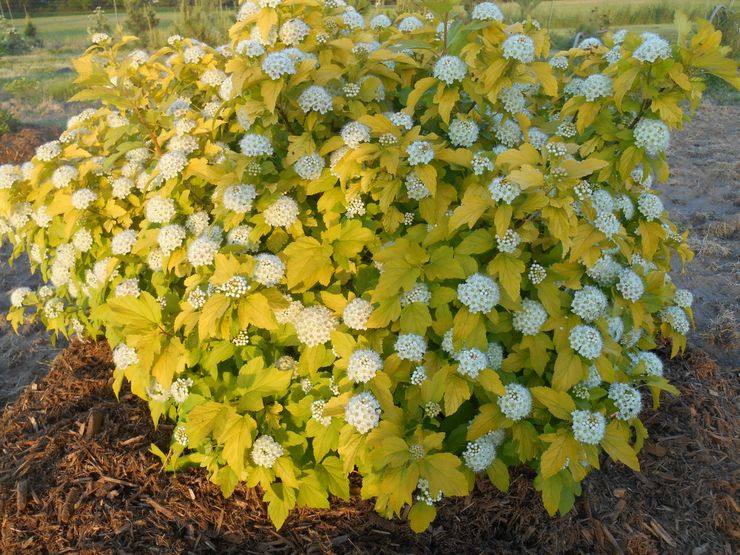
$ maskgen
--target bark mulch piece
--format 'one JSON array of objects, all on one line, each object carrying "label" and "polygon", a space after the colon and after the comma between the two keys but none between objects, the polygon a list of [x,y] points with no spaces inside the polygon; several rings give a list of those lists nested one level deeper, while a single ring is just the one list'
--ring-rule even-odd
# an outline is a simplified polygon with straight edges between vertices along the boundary
[{"label": "bark mulch piece", "polygon": [[359,477],[353,477],[354,497],[350,503],[335,501],[329,510],[295,510],[280,532],[274,531],[256,491],[240,488],[227,500],[199,468],[172,475],[163,473],[158,460],[147,451],[152,442],[164,447],[173,428],[164,424],[154,430],[145,403],[123,390],[118,402],[112,394],[110,353],[107,345],[77,341],[57,357],[48,376],[29,387],[0,416],[0,550],[3,554],[64,553],[98,554],[195,553],[617,553],[645,555],[672,553],[699,555],[734,553],[740,544],[738,493],[737,382],[723,378],[721,369],[703,352],[696,350],[666,366],[668,377],[684,392],[680,398],[664,397],[660,412],[646,411],[645,418],[651,437],[641,455],[642,474],[608,462],[584,482],[584,494],[572,512],[564,518],[549,519],[531,485],[531,471],[515,471],[510,492],[505,496],[483,482],[471,497],[443,501],[433,530],[415,536],[401,520],[387,521],[373,512],[371,503],[359,500]]},{"label": "bark mulch piece", "polygon": [[0,136],[0,163],[4,164],[9,163],[18,164],[29,160],[34,156],[36,147],[44,143],[58,138],[60,131],[56,129],[44,127],[26,127],[15,132],[8,132]]}]

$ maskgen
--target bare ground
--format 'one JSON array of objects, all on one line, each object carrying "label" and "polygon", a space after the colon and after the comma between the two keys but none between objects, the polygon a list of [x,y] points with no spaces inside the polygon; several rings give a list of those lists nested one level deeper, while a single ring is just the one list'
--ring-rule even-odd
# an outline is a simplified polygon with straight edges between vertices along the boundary
[{"label": "bare ground", "polygon": [[[444,501],[432,531],[415,537],[401,521],[388,522],[373,513],[371,505],[356,498],[349,503],[335,502],[329,511],[295,511],[281,532],[273,531],[255,491],[240,489],[228,501],[196,470],[173,476],[161,473],[157,460],[146,451],[153,441],[164,447],[172,430],[164,425],[154,431],[142,402],[125,393],[117,403],[110,390],[110,358],[106,346],[76,343],[57,359],[49,376],[25,389],[0,417],[0,547],[3,553],[291,553],[295,552],[378,553],[625,553],[647,555],[656,553],[731,554],[740,549],[740,508],[738,504],[738,394],[737,369],[739,336],[736,321],[740,314],[740,229],[738,176],[740,169],[734,142],[740,107],[706,105],[687,129],[676,136],[670,154],[672,178],[661,187],[665,204],[675,220],[690,231],[697,258],[675,281],[694,292],[697,327],[689,339],[689,353],[667,365],[667,376],[683,392],[680,398],[665,398],[661,410],[645,417],[651,437],[640,457],[643,473],[608,463],[586,480],[584,495],[571,514],[561,519],[547,518],[524,470],[513,476],[511,492],[504,496],[483,482],[471,497]],[[22,387],[43,375],[55,353],[41,329],[28,328],[17,338],[6,324],[0,324],[0,405],[17,396]],[[12,268],[0,265],[0,313],[8,307],[5,293],[29,280],[23,265]],[[0,148],[0,162],[28,158],[24,151]],[[28,152],[35,143],[18,146]]]}]

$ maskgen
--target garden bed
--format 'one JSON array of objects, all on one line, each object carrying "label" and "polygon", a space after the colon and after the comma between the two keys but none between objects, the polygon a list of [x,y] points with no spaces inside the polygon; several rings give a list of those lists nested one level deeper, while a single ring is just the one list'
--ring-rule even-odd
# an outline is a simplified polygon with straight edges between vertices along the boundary
[{"label": "garden bed", "polygon": [[683,392],[680,398],[664,397],[662,410],[645,415],[651,437],[641,455],[642,474],[607,461],[600,472],[590,475],[573,511],[564,518],[548,518],[525,470],[514,474],[510,493],[502,495],[484,480],[471,497],[444,500],[431,531],[415,536],[404,521],[386,521],[374,513],[371,503],[359,500],[359,482],[355,480],[351,502],[334,501],[330,510],[294,510],[282,530],[276,533],[256,492],[239,486],[232,498],[223,500],[219,488],[208,482],[204,472],[196,469],[174,475],[163,473],[159,461],[147,451],[152,442],[166,448],[171,427],[165,424],[154,430],[145,403],[125,391],[118,402],[112,394],[110,352],[105,344],[75,342],[57,357],[48,376],[28,388],[0,416],[0,548],[3,553],[359,553],[481,553],[657,553],[730,554],[738,548],[740,519],[736,502],[738,446],[734,436],[738,413],[733,401],[738,391],[709,356],[697,349],[667,365],[667,376]]}]

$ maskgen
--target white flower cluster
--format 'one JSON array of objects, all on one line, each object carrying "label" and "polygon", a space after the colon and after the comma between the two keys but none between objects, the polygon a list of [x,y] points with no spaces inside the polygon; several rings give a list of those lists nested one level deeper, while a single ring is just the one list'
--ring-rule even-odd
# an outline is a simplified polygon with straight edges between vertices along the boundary
[{"label": "white flower cluster", "polygon": [[547,276],[547,272],[545,268],[537,262],[533,262],[530,266],[528,273],[528,277],[533,285],[537,285],[541,283],[545,280]]},{"label": "white flower cluster", "polygon": [[670,306],[663,309],[660,314],[662,321],[668,323],[674,331],[682,335],[686,335],[690,330],[690,323],[683,309],[678,306]]},{"label": "white flower cluster", "polygon": [[583,357],[591,360],[599,357],[603,349],[603,340],[598,330],[592,326],[584,325],[578,325],[571,330],[569,336],[569,342],[572,348]]},{"label": "white flower cluster", "polygon": [[457,369],[457,373],[461,375],[466,376],[473,380],[477,379],[480,372],[489,366],[489,359],[487,354],[477,349],[472,348],[470,349],[464,349],[455,354],[458,364]]},{"label": "white flower cluster", "polygon": [[118,284],[115,290],[115,296],[120,297],[131,296],[137,298],[139,297],[141,292],[136,278],[132,278],[124,280]]},{"label": "white flower cluster", "polygon": [[304,155],[295,162],[294,167],[295,172],[303,179],[312,180],[318,179],[321,175],[325,166],[325,159],[316,152],[306,155]]},{"label": "white flower cluster", "polygon": [[170,390],[170,394],[173,400],[178,404],[180,404],[186,401],[190,394],[190,389],[194,383],[191,378],[178,378],[171,383]]},{"label": "white flower cluster", "polygon": [[526,387],[517,383],[511,383],[505,386],[505,394],[497,399],[497,403],[502,413],[508,418],[512,420],[517,421],[527,417],[531,413],[532,407],[532,395]]},{"label": "white flower cluster", "polygon": [[187,259],[193,267],[197,267],[208,266],[212,264],[215,257],[219,250],[219,243],[204,234],[190,243],[187,250]]},{"label": "white flower cluster", "polygon": [[[74,181],[79,176],[78,170],[74,167],[66,164],[57,168],[52,175],[52,183],[55,188],[60,189],[64,188]],[[3,175],[8,175],[5,171]],[[8,188],[6,187],[0,187],[1,188]]]},{"label": "white flower cluster", "polygon": [[184,447],[187,447],[189,442],[189,437],[186,431],[185,426],[179,425],[174,429],[173,436],[176,443]]},{"label": "white flower cluster", "polygon": [[425,283],[416,283],[412,289],[403,293],[400,298],[400,303],[402,308],[414,303],[428,304],[432,297],[432,295],[428,287]]},{"label": "white flower cluster", "polygon": [[492,2],[485,1],[475,5],[471,13],[472,19],[482,21],[503,21],[503,14],[496,4]]},{"label": "white flower cluster", "polygon": [[273,155],[273,148],[269,138],[262,135],[251,133],[246,133],[239,142],[241,153],[248,157],[269,156]]},{"label": "white flower cluster", "polygon": [[642,408],[642,398],[638,389],[626,383],[614,383],[610,385],[608,392],[608,398],[613,401],[618,411],[617,418],[621,420],[630,420],[638,416]]},{"label": "white flower cluster", "polygon": [[113,236],[111,242],[111,252],[115,255],[125,255],[130,253],[137,239],[137,232],[134,230],[128,229],[130,230],[125,230]]},{"label": "white flower cluster", "polygon": [[431,196],[431,192],[422,181],[415,173],[409,173],[405,180],[405,185],[408,197],[414,200],[420,201]]},{"label": "white flower cluster", "polygon": [[663,204],[660,198],[656,195],[649,193],[643,193],[638,198],[637,207],[640,213],[642,213],[647,221],[652,221],[656,219],[659,219],[664,210]]},{"label": "white flower cluster", "polygon": [[278,256],[270,253],[260,253],[254,257],[254,266],[252,278],[258,283],[266,287],[272,287],[280,283],[285,275],[285,265]]},{"label": "white flower cluster", "polygon": [[[442,500],[443,496],[443,492],[441,490],[432,495],[428,480],[424,478],[419,478],[417,485],[418,492],[416,500],[429,506],[432,506]],[[417,444],[409,448],[412,454],[412,458],[419,459],[424,456],[423,450],[423,446]],[[421,452],[417,449],[421,447]],[[411,451],[412,447],[415,450]]]},{"label": "white flower cluster", "polygon": [[670,143],[670,132],[668,126],[660,120],[648,118],[642,118],[636,125],[633,130],[633,134],[635,139],[635,144],[638,148],[642,148],[651,157],[656,157],[661,153],[667,150]]},{"label": "white flower cluster", "polygon": [[363,330],[367,329],[367,323],[373,310],[372,304],[365,300],[360,298],[356,298],[349,302],[345,307],[343,311],[342,318],[344,322],[349,328],[357,330]]},{"label": "white flower cluster", "polygon": [[225,208],[234,212],[243,214],[248,212],[252,209],[253,203],[257,195],[254,185],[244,184],[230,186],[224,191],[222,201]]},{"label": "white flower cluster", "polygon": [[364,434],[377,426],[380,419],[381,408],[379,403],[372,393],[365,391],[353,396],[349,401],[345,410],[345,421],[357,429],[360,434]]},{"label": "white flower cluster", "polygon": [[407,16],[402,19],[399,23],[398,27],[399,31],[406,32],[411,32],[419,29],[424,26],[423,22],[414,16]]},{"label": "white flower cluster", "polygon": [[601,317],[607,309],[608,304],[608,300],[606,296],[601,290],[593,286],[587,285],[575,292],[571,305],[571,309],[573,313],[579,316],[586,322],[591,322]]},{"label": "white flower cluster", "polygon": [[426,164],[430,163],[434,157],[434,150],[432,144],[427,141],[420,141],[418,140],[411,143],[406,150],[408,157],[408,164],[411,166]]},{"label": "white flower cluster", "polygon": [[587,101],[591,102],[599,98],[608,97],[613,94],[613,84],[611,78],[602,74],[594,74],[587,77],[580,86],[580,91],[585,97]]},{"label": "white flower cluster", "polygon": [[532,336],[537,334],[548,318],[548,314],[541,303],[533,299],[522,299],[523,310],[514,312],[512,316],[512,327],[526,336]]},{"label": "white flower cluster", "polygon": [[616,288],[625,299],[634,302],[638,301],[642,296],[644,292],[644,284],[640,276],[626,267],[618,272],[618,281],[616,285]]},{"label": "white flower cluster", "polygon": [[417,366],[412,373],[409,380],[412,385],[420,386],[423,382],[427,380],[428,378],[425,367],[423,366]]},{"label": "white flower cluster", "polygon": [[262,435],[253,442],[251,457],[255,465],[265,468],[271,468],[275,463],[284,453],[283,447],[270,435]]},{"label": "white flower cluster", "polygon": [[31,293],[31,289],[27,287],[20,287],[13,290],[10,295],[10,302],[12,307],[18,308],[22,307],[25,300],[27,296]]},{"label": "white flower cluster", "polygon": [[496,446],[487,435],[485,435],[475,440],[467,443],[466,448],[462,454],[465,465],[474,472],[480,472],[484,471],[492,464],[496,457]]},{"label": "white flower cluster", "polygon": [[403,360],[418,361],[422,360],[426,352],[427,346],[426,339],[418,334],[408,333],[404,334],[400,334],[395,343],[395,350],[399,358]]},{"label": "white flower cluster", "polygon": [[40,161],[48,162],[54,159],[60,155],[62,151],[61,145],[59,141],[52,141],[41,145],[37,147],[36,152],[36,158]]},{"label": "white flower cluster", "polygon": [[243,297],[251,288],[246,278],[242,276],[233,276],[216,289],[227,297],[228,297],[237,299]]},{"label": "white flower cluster", "polygon": [[175,203],[173,199],[170,198],[154,197],[147,201],[145,208],[145,216],[151,223],[164,224],[169,223],[176,214]]},{"label": "white flower cluster", "polygon": [[139,358],[136,350],[125,343],[121,343],[115,347],[112,353],[113,361],[116,369],[122,370],[139,363]]},{"label": "white flower cluster", "polygon": [[601,413],[584,410],[576,410],[571,413],[574,438],[579,442],[591,445],[597,445],[604,437],[606,426],[606,422],[605,418]]},{"label": "white flower cluster", "polygon": [[675,304],[679,307],[684,309],[688,309],[692,306],[694,297],[692,293],[688,290],[684,289],[677,289],[674,295],[673,299]]},{"label": "white flower cluster", "polygon": [[171,151],[162,155],[156,166],[158,174],[165,180],[167,180],[178,176],[188,164],[188,159],[186,153],[179,151]]},{"label": "white flower cluster", "polygon": [[535,49],[533,40],[529,37],[523,34],[514,34],[506,39],[502,45],[504,59],[514,59],[522,63],[529,63],[535,60]]},{"label": "white flower cluster", "polygon": [[479,127],[473,120],[455,118],[450,124],[448,134],[451,144],[457,146],[469,148],[478,140],[479,132]]},{"label": "white flower cluster", "polygon": [[298,217],[299,209],[297,202],[286,194],[280,197],[271,205],[264,210],[263,214],[266,224],[275,227],[289,227],[295,223]]},{"label": "white flower cluster", "polygon": [[281,25],[279,32],[279,38],[286,46],[293,46],[302,42],[310,32],[310,28],[304,21],[298,18],[292,18]]},{"label": "white flower cluster", "polygon": [[71,200],[73,207],[79,210],[85,210],[93,203],[97,200],[98,196],[95,192],[87,188],[83,188],[76,191],[72,194]]},{"label": "white flower cluster", "polygon": [[302,110],[307,113],[313,111],[319,112],[321,114],[325,114],[333,109],[333,102],[332,95],[324,88],[313,84],[304,90],[299,97],[298,103]]},{"label": "white flower cluster", "polygon": [[324,427],[328,427],[331,423],[331,417],[324,415],[325,405],[326,407],[326,401],[322,400],[316,400],[311,403],[311,412],[312,418]]},{"label": "white flower cluster", "polygon": [[654,34],[648,34],[643,41],[633,52],[633,57],[641,62],[645,62],[652,63],[659,59],[667,59],[671,57],[672,53],[670,44],[665,40]]},{"label": "white flower cluster", "polygon": [[461,81],[466,77],[468,70],[466,63],[457,56],[449,55],[442,55],[434,65],[433,72],[434,77],[444,82],[448,85],[452,85],[456,82]]},{"label": "white flower cluster", "polygon": [[169,256],[173,251],[181,246],[186,236],[186,232],[184,228],[177,224],[172,224],[160,228],[157,240],[163,256]]},{"label": "white flower cluster", "polygon": [[661,377],[664,369],[663,364],[659,357],[655,353],[648,351],[640,351],[635,354],[631,354],[630,357],[633,363],[632,372],[635,370],[636,366],[643,362],[644,367],[646,375]]},{"label": "white flower cluster", "polygon": [[330,309],[320,305],[313,306],[302,308],[296,315],[293,322],[299,341],[309,347],[316,346],[325,343],[330,340],[332,331],[337,327],[338,321]]},{"label": "white flower cluster", "polygon": [[284,75],[293,75],[296,71],[295,64],[289,54],[283,51],[270,52],[263,60],[261,66],[263,71],[273,80],[279,79]]},{"label": "white flower cluster", "polygon": [[462,304],[466,306],[471,313],[489,313],[500,300],[500,290],[497,282],[488,276],[478,273],[476,273],[467,278],[464,282],[458,285],[457,290],[458,298]]},{"label": "white flower cluster", "polygon": [[344,142],[349,148],[354,149],[358,148],[360,144],[369,142],[371,138],[369,127],[359,122],[351,121],[344,125],[340,132],[340,134]]},{"label": "white flower cluster", "polygon": [[364,348],[356,350],[350,355],[347,370],[347,375],[349,379],[356,383],[364,383],[373,379],[377,373],[383,369],[383,359],[379,353],[371,349]]},{"label": "white flower cluster", "polygon": [[516,251],[517,248],[521,241],[520,235],[515,231],[511,229],[508,229],[503,236],[497,236],[497,247],[499,251],[510,254]]}]

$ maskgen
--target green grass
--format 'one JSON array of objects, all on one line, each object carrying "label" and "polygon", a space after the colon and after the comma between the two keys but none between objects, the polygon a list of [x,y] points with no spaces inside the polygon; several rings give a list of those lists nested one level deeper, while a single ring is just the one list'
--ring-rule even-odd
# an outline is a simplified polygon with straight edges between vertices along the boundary
[{"label": "green grass", "polygon": [[[31,18],[45,47],[24,55],[0,57],[0,99],[14,98],[32,103],[48,100],[64,101],[74,92],[74,74],[70,73],[71,61],[88,45],[87,28],[93,23],[89,14],[66,14],[55,16],[43,16]],[[577,32],[581,31],[587,34],[608,28],[616,29],[624,27],[639,32],[650,31],[658,33],[670,40],[675,39],[675,29],[672,22],[676,10],[681,10],[695,17],[706,17],[718,0],[545,0],[532,12],[542,25],[551,27],[553,49],[570,48]],[[716,79],[709,81],[709,94],[716,102],[736,104],[740,102],[740,93]],[[171,8],[158,10],[159,25],[158,32],[162,39],[173,33],[178,12]],[[34,84],[26,91],[7,92],[4,87],[20,77]],[[509,21],[521,17],[519,6],[514,3],[500,4]],[[111,28],[115,29],[125,21],[125,13],[120,9],[118,17],[113,13],[104,14]],[[22,81],[16,88],[23,89]]]},{"label": "green grass", "polygon": [[[39,36],[46,46],[53,49],[82,48],[87,42],[87,27],[92,23],[89,15],[81,14],[79,15],[68,15],[33,17],[32,21],[37,27]],[[173,26],[177,12],[171,9],[166,10],[158,10],[159,28],[165,30]],[[105,14],[107,20],[112,29],[115,29],[117,24],[123,25],[125,20],[125,13],[119,11],[118,18],[112,13]]]}]

